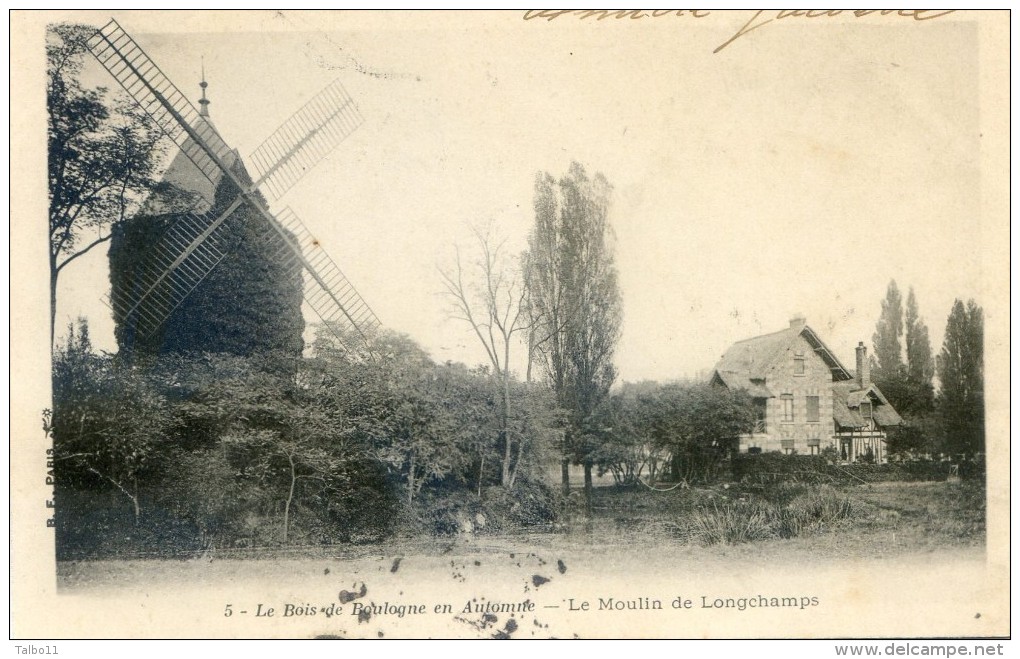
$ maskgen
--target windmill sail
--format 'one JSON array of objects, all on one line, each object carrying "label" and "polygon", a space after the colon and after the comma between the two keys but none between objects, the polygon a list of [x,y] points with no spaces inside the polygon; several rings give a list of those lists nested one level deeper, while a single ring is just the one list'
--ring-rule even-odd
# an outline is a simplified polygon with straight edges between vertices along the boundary
[{"label": "windmill sail", "polygon": [[[288,206],[276,216],[294,239],[287,241],[280,234],[274,234],[278,248],[278,258],[289,264],[297,263],[300,254],[311,267],[306,269],[307,273],[304,283],[304,296],[307,303],[328,327],[349,327],[355,330],[363,340],[367,341],[380,324],[374,313],[343,273],[308,230],[298,216]],[[342,341],[346,337],[338,336]]]},{"label": "windmill sail", "polygon": [[250,155],[248,161],[254,165],[256,184],[270,202],[279,199],[308,171],[360,126],[363,120],[352,98],[337,80],[325,88],[285,122]]},{"label": "windmill sail", "polygon": [[[225,222],[210,228],[208,220],[188,213],[171,227],[147,255],[146,262],[130,288],[124,294],[109,298],[109,304],[134,330],[137,335],[146,336],[156,332],[163,322],[205,278],[225,256],[222,240],[226,231]],[[195,248],[189,250],[190,245],[197,242]]]},{"label": "windmill sail", "polygon": [[231,150],[214,129],[114,19],[87,40],[89,50],[162,130],[195,164],[207,178],[213,181],[224,167]]},{"label": "windmill sail", "polygon": [[241,193],[225,211],[214,218],[190,217],[179,232],[156,247],[154,268],[139,277],[139,286],[118,303],[120,311],[139,320],[135,331],[146,334],[158,328],[223,257],[215,243],[206,246],[243,202],[261,214],[276,235],[279,259],[302,266],[308,278],[304,290],[307,303],[343,343],[345,338],[336,326],[351,326],[363,340],[380,324],[374,313],[291,211],[287,210],[287,228],[277,221],[259,197],[259,193],[276,200],[309,169],[359,126],[362,120],[353,101],[338,82],[333,83],[284,123],[253,155],[257,179],[250,185],[240,179],[228,164],[232,151],[209,123],[113,19],[87,41],[91,52],[211,182],[225,175]]}]

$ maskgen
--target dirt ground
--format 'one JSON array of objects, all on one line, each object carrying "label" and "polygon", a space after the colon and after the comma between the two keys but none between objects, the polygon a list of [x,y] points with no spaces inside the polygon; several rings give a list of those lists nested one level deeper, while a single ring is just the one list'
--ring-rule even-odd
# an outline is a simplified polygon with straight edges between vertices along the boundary
[{"label": "dirt ground", "polygon": [[871,512],[856,526],[783,540],[708,546],[680,544],[662,520],[691,496],[598,492],[595,521],[519,535],[398,538],[381,545],[341,546],[239,553],[220,550],[181,560],[106,560],[58,563],[57,586],[66,615],[105,636],[228,637],[349,638],[372,637],[517,638],[578,637],[797,637],[984,634],[1007,621],[988,598],[998,574],[985,555],[983,511],[973,510],[973,493],[947,483],[895,483],[855,487],[852,495]]}]

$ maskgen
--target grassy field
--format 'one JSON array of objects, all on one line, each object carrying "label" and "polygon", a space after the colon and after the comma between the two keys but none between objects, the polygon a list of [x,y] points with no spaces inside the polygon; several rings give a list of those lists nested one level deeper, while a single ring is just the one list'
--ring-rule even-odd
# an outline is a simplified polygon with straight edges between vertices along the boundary
[{"label": "grassy field", "polygon": [[595,488],[593,521],[585,521],[579,500],[575,499],[563,530],[570,535],[582,530],[600,539],[600,544],[620,542],[627,544],[638,538],[658,544],[679,544],[687,547],[754,544],[754,552],[767,551],[769,543],[797,540],[811,546],[838,543],[844,552],[857,555],[910,553],[982,547],[985,533],[985,491],[981,483],[974,481],[956,482],[891,482],[845,486],[778,484],[762,487],[728,486],[660,492],[644,489]]}]

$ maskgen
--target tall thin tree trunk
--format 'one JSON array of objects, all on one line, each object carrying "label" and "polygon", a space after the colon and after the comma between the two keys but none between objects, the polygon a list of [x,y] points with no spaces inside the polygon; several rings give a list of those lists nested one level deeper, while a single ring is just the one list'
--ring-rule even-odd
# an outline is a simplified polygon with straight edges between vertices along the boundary
[{"label": "tall thin tree trunk", "polygon": [[51,354],[53,350],[55,339],[55,329],[57,290],[57,272],[51,262],[50,277],[50,338]]},{"label": "tall thin tree trunk", "polygon": [[532,381],[532,372],[534,357],[535,346],[534,337],[534,331],[533,328],[528,331],[528,346],[527,355],[526,378],[526,382],[530,384]]},{"label": "tall thin tree trunk", "polygon": [[562,491],[564,496],[569,496],[570,492],[570,477],[569,470],[570,462],[567,457],[563,457],[561,461]]},{"label": "tall thin tree trunk", "polygon": [[586,459],[584,463],[584,485],[585,507],[586,515],[590,518],[592,515],[593,484],[592,475],[592,463],[590,459]]},{"label": "tall thin tree trunk", "polygon": [[413,450],[410,457],[410,461],[407,486],[408,492],[408,502],[409,504],[413,502],[414,488],[415,456]]},{"label": "tall thin tree trunk", "polygon": [[135,520],[136,526],[140,524],[140,503],[137,490],[137,480],[135,480],[134,487],[134,494],[130,491],[120,482],[90,466],[86,466],[87,469],[98,476],[107,480],[120,490],[132,503],[135,516]]},{"label": "tall thin tree trunk", "polygon": [[516,481],[516,480],[522,460],[525,446],[525,438],[522,437],[518,445],[517,459],[513,466],[509,483],[509,489],[512,489]]},{"label": "tall thin tree trunk", "polygon": [[485,458],[484,453],[481,457],[478,478],[477,486],[478,496],[481,496],[482,485],[484,472],[484,466]]},{"label": "tall thin tree trunk", "polygon": [[506,429],[503,429],[500,434],[502,436],[504,445],[504,452],[501,471],[501,484],[504,488],[508,486],[510,471],[510,461],[511,457],[510,452],[510,436]]},{"label": "tall thin tree trunk", "polygon": [[134,509],[135,525],[140,527],[140,506],[138,494],[138,490],[137,477],[134,480],[134,495],[132,499]]},{"label": "tall thin tree trunk", "polygon": [[508,488],[510,477],[511,455],[511,436],[509,430],[509,417],[510,395],[509,372],[503,376],[503,394],[502,417],[501,421],[502,429],[501,433],[503,437],[504,445],[504,452],[501,477],[501,485]]},{"label": "tall thin tree trunk", "polygon": [[285,503],[283,530],[283,542],[287,544],[289,533],[289,513],[294,494],[296,481],[296,472],[292,454],[287,453],[290,469],[290,485],[288,497]]}]

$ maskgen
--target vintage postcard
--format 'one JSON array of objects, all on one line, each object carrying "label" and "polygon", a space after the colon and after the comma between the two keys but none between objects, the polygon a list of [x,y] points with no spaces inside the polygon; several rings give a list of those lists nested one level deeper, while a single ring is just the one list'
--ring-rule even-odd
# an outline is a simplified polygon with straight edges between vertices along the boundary
[{"label": "vintage postcard", "polygon": [[1009,637],[1009,12],[926,10],[745,10],[285,11],[17,11],[11,15],[11,635],[21,639],[126,638],[366,638],[992,639]]}]

